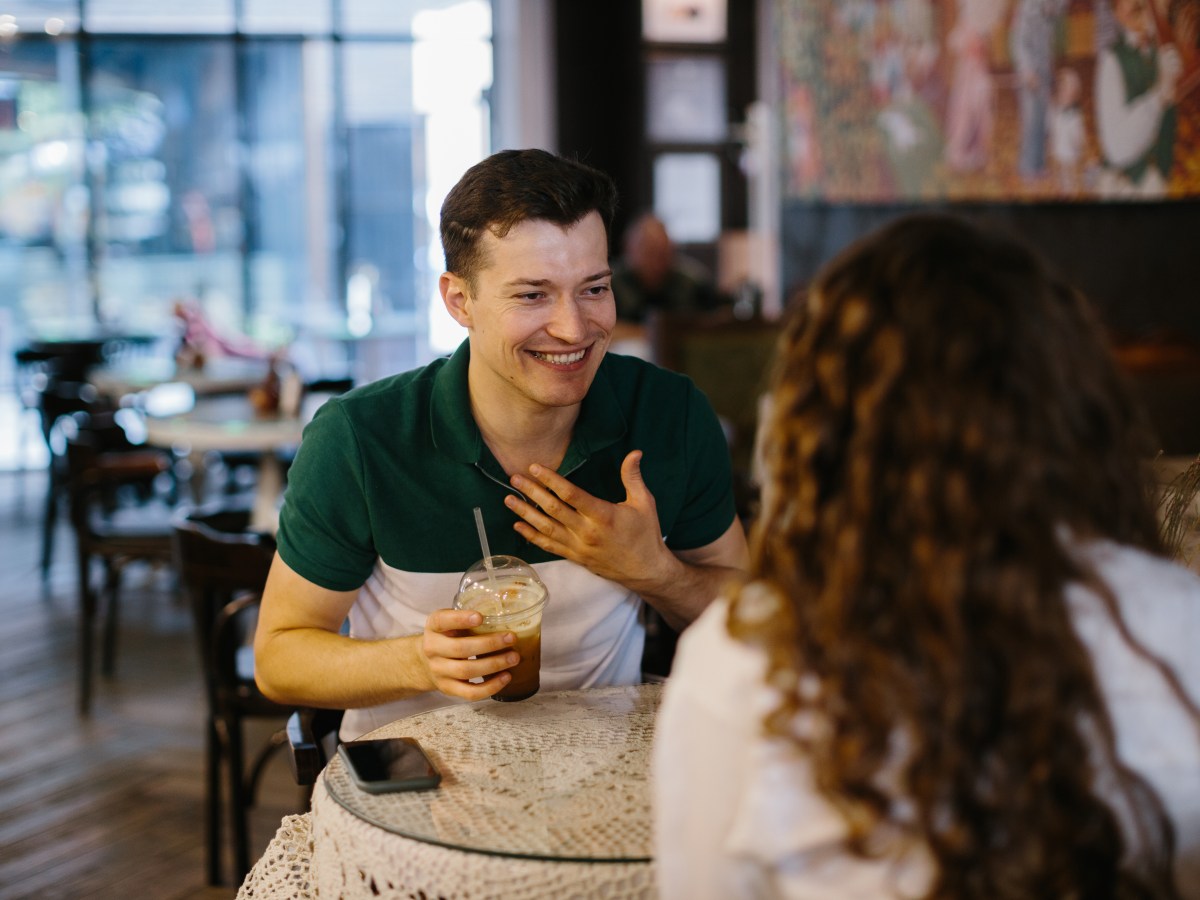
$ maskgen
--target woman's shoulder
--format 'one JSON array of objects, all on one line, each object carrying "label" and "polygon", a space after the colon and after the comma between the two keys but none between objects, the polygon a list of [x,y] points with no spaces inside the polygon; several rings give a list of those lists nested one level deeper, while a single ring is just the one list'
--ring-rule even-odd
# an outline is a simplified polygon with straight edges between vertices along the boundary
[{"label": "woman's shoulder", "polygon": [[[1110,592],[1122,622],[1116,622],[1100,596],[1083,585],[1073,586],[1068,593],[1068,602],[1076,628],[1097,659],[1105,660],[1099,674],[1125,693],[1133,692],[1136,680],[1139,689],[1148,692],[1159,679],[1137,651],[1129,646],[1124,634],[1125,628],[1146,651],[1171,665],[1193,697],[1200,695],[1200,656],[1194,650],[1200,643],[1200,575],[1178,562],[1134,547],[1099,540],[1081,545],[1080,552]],[[1144,672],[1147,684],[1135,674]]]},{"label": "woman's shoulder", "polygon": [[1089,541],[1080,545],[1080,554],[1095,570],[1101,581],[1109,587],[1122,609],[1128,614],[1134,610],[1153,612],[1155,607],[1165,609],[1181,604],[1200,609],[1200,575],[1178,561],[1152,553],[1137,547],[1106,541]]},{"label": "woman's shoulder", "polygon": [[667,688],[674,693],[686,692],[693,701],[710,708],[729,712],[745,708],[750,697],[765,690],[766,658],[760,649],[739,640],[728,631],[729,601],[719,597],[681,634]]}]

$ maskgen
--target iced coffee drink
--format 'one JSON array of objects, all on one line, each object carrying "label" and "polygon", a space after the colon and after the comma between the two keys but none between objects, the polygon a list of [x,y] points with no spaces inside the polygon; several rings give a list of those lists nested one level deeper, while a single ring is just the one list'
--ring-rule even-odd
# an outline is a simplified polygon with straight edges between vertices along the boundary
[{"label": "iced coffee drink", "polygon": [[482,560],[464,574],[455,603],[455,608],[476,610],[483,615],[483,622],[471,631],[476,634],[512,632],[516,638],[513,648],[521,658],[509,671],[512,680],[492,698],[499,701],[514,701],[526,699],[538,691],[540,684],[541,632],[542,611],[548,598],[547,589],[530,566],[515,557],[494,556],[490,572]]}]

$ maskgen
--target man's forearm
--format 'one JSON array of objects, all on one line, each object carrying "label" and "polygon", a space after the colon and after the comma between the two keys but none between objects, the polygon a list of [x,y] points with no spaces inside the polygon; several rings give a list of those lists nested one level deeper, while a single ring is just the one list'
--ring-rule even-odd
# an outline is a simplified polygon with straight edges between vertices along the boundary
[{"label": "man's forearm", "polygon": [[421,635],[366,642],[313,627],[279,632],[269,636],[256,647],[256,681],[265,695],[279,703],[326,708],[362,708],[414,696],[435,689],[428,671],[421,658]]},{"label": "man's forearm", "polygon": [[738,568],[723,566],[694,564],[677,559],[678,566],[667,576],[653,583],[634,588],[642,598],[659,612],[670,627],[680,631],[696,619],[712,600],[717,598],[727,583],[743,574]]}]

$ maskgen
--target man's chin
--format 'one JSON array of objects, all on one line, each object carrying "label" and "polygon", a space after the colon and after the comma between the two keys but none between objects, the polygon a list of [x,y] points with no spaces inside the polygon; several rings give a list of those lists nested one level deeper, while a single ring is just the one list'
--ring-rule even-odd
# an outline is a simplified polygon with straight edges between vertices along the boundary
[{"label": "man's chin", "polygon": [[541,404],[549,408],[559,408],[577,405],[583,401],[590,389],[595,377],[595,369],[585,372],[573,373],[574,377],[568,381],[543,386],[537,391],[536,398]]}]

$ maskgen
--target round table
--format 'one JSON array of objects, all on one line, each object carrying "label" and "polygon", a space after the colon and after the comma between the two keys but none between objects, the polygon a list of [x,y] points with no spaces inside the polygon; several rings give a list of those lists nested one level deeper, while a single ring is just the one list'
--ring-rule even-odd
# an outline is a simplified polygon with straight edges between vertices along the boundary
[{"label": "round table", "polygon": [[146,442],[188,453],[192,460],[196,493],[201,493],[204,474],[202,455],[210,451],[233,452],[256,452],[261,454],[251,521],[252,528],[274,532],[278,519],[278,503],[284,487],[283,468],[275,452],[295,447],[300,443],[304,426],[322,403],[329,398],[329,394],[312,394],[304,397],[299,416],[259,415],[247,397],[239,395],[194,398],[194,405],[185,412],[167,416],[146,415]]},{"label": "round table", "polygon": [[366,737],[416,737],[444,775],[440,788],[419,792],[368,794],[354,786],[339,757],[328,764],[314,791],[311,812],[305,817],[290,817],[242,887],[243,897],[485,897],[526,898],[655,897],[649,760],[661,684],[650,684],[541,694],[520,703],[479,702],[436,709],[394,722]]},{"label": "round table", "polygon": [[265,381],[269,371],[269,364],[264,360],[224,357],[211,359],[201,368],[178,367],[174,359],[161,357],[134,358],[101,366],[89,372],[88,380],[99,393],[117,401],[124,397],[144,392],[164,384],[173,383],[185,384],[197,395],[244,393]]}]

